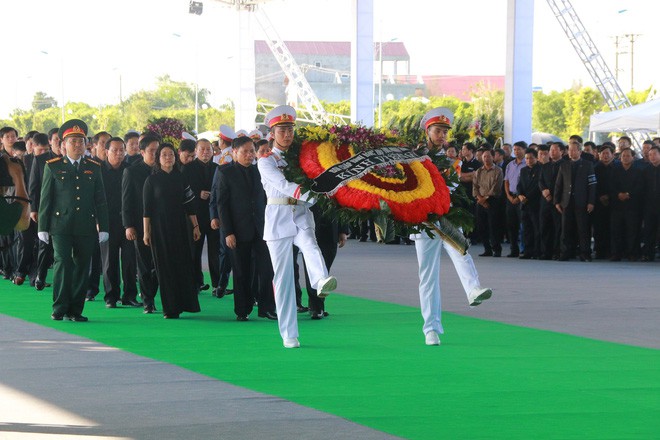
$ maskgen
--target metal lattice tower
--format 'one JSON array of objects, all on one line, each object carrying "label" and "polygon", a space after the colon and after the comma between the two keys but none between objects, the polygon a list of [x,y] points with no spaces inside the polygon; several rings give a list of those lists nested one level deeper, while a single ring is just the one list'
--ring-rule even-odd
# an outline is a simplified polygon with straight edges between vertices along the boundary
[{"label": "metal lattice tower", "polygon": [[[582,23],[569,0],[546,0],[576,52],[583,63],[601,94],[611,110],[617,110],[633,106],[629,99],[622,89]],[[640,149],[643,140],[648,137],[635,132],[627,133]]]},{"label": "metal lattice tower", "polygon": [[304,74],[261,6],[270,0],[215,0],[238,10],[251,11],[266,37],[266,43],[276,59],[282,70],[296,88],[298,98],[304,108],[297,108],[299,121],[319,124],[338,123],[346,123],[346,117],[342,115],[328,114],[308,82]]},{"label": "metal lattice tower", "polygon": [[285,44],[270,21],[263,8],[256,7],[254,10],[254,16],[262,29],[266,37],[266,42],[281,68],[297,89],[298,97],[310,119],[317,124],[324,124],[333,123],[333,118],[327,113],[311,87],[304,74]]}]

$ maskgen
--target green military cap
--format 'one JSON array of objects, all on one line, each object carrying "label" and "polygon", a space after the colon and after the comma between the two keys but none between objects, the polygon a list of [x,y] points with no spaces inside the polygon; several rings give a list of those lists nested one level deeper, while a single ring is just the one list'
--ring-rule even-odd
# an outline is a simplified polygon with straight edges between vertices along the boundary
[{"label": "green military cap", "polygon": [[83,121],[78,119],[72,119],[65,122],[59,129],[58,134],[60,139],[63,140],[69,136],[79,136],[86,137],[88,132],[88,128],[87,124]]}]

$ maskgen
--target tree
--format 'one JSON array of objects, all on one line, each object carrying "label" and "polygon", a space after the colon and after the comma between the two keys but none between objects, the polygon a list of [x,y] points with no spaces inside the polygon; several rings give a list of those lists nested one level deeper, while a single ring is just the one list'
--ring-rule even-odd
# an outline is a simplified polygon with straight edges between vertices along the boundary
[{"label": "tree", "polygon": [[537,92],[533,94],[532,124],[533,131],[551,133],[564,138],[566,131],[566,113],[567,91],[561,92],[553,91],[548,94],[541,92]]},{"label": "tree", "polygon": [[35,93],[32,102],[32,110],[35,112],[53,107],[57,107],[57,101],[52,97],[43,92],[39,91]]},{"label": "tree", "polygon": [[595,112],[603,107],[605,103],[603,97],[597,90],[587,87],[583,87],[576,93],[569,93],[566,97],[566,108],[568,112],[566,120],[566,130],[562,137],[566,139],[574,134],[578,134],[583,137],[587,137],[590,118]]}]

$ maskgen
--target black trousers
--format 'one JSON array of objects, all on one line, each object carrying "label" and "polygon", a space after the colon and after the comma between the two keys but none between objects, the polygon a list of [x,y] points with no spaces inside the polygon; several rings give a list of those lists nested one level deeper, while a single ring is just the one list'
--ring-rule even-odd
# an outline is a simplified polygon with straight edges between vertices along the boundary
[{"label": "black trousers", "polygon": [[493,252],[500,254],[502,250],[501,239],[502,241],[504,218],[504,206],[501,197],[490,197],[488,201],[489,203],[489,208],[486,208],[481,205],[477,204],[476,212],[477,218],[477,224],[481,231],[479,235],[483,238],[484,249],[487,254]]},{"label": "black trousers", "polygon": [[524,252],[525,256],[533,257],[533,258],[541,256],[540,235],[540,215],[539,213],[540,209],[538,205],[533,207],[527,206],[522,206],[522,213],[523,234],[524,244]]},{"label": "black trousers", "polygon": [[597,201],[593,212],[592,219],[593,226],[594,248],[596,258],[609,258],[611,253],[611,228],[610,224],[611,211],[609,206],[605,206],[599,201]]},{"label": "black trousers", "polygon": [[220,235],[219,230],[212,230],[209,225],[203,226],[200,221],[200,230],[201,236],[199,240],[193,242],[193,260],[195,271],[197,272],[196,277],[199,286],[204,285],[204,278],[202,270],[202,256],[205,239],[207,244],[207,256],[210,275],[213,288],[218,287],[220,278]]},{"label": "black trousers", "polygon": [[98,236],[96,243],[94,247],[91,259],[89,278],[87,293],[95,296],[99,293],[99,287],[102,267],[101,258],[100,244],[98,242]]},{"label": "black trousers", "polygon": [[35,222],[30,221],[29,227],[24,231],[18,232],[15,242],[15,252],[17,264],[16,275],[22,277],[29,276],[32,283],[36,275],[36,266],[38,249],[37,226]]},{"label": "black trousers", "polygon": [[639,258],[639,222],[640,217],[639,208],[625,204],[629,206],[611,209],[611,241],[612,256],[620,257]]},{"label": "black trousers", "polygon": [[519,239],[521,220],[522,222],[521,203],[514,205],[507,198],[506,203],[506,221],[507,233],[509,240],[511,253],[515,255],[519,253]]},{"label": "black trousers", "polygon": [[[237,242],[235,250],[229,249],[233,270],[234,302],[234,311],[237,316],[248,316],[252,311],[256,298],[260,313],[274,312],[275,308],[274,294],[272,281],[273,277],[272,265],[265,241],[258,237],[251,241],[243,242]],[[253,282],[255,271],[257,281],[256,286]]]},{"label": "black trousers", "polygon": [[653,260],[655,256],[655,249],[659,234],[660,218],[660,208],[651,204],[647,204],[644,214],[643,239],[644,241],[643,255],[647,257],[648,259]]},{"label": "black trousers", "polygon": [[[306,288],[308,296],[308,306],[311,313],[315,314],[322,313],[325,309],[325,298],[319,298],[317,295],[317,290],[312,288],[306,266],[305,267],[305,272]],[[337,243],[328,242],[327,241],[317,241],[320,249],[326,266],[329,271],[337,254]]]},{"label": "black trousers", "polygon": [[155,297],[158,289],[158,280],[153,259],[151,248],[145,245],[143,241],[143,235],[139,232],[134,243],[136,254],[138,281],[144,306],[153,306]]},{"label": "black trousers", "polygon": [[48,244],[40,240],[36,240],[38,241],[37,269],[36,279],[45,282],[47,275],[48,270],[53,263],[54,259],[54,253],[51,239]]},{"label": "black trousers", "polygon": [[227,287],[232,269],[231,261],[230,250],[226,245],[225,235],[222,231],[222,228],[220,228],[218,234],[219,239],[218,242],[218,266],[219,270],[218,281],[217,287],[224,289]]},{"label": "black trousers", "polygon": [[542,199],[540,203],[540,217],[539,221],[540,237],[540,248],[542,257],[547,258],[558,257],[560,253],[561,233],[562,215],[557,210],[553,202]]},{"label": "black trousers", "polygon": [[[125,238],[125,233],[123,228],[116,228],[110,232],[108,241],[100,244],[100,249],[103,273],[103,281],[105,293],[104,298],[105,302],[117,302],[120,298],[125,301],[135,301],[137,297],[137,266],[135,245]],[[120,276],[123,283],[123,295],[121,295]]]},{"label": "black trousers", "polygon": [[579,245],[580,256],[590,256],[591,252],[590,243],[589,214],[585,207],[576,207],[572,199],[562,214],[561,256],[567,258],[572,257],[577,245]]}]

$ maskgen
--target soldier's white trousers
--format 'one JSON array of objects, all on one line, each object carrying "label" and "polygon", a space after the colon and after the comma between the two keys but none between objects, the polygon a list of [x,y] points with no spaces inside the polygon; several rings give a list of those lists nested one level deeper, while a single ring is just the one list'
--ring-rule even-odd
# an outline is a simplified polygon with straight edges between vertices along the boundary
[{"label": "soldier's white trousers", "polygon": [[267,241],[267,244],[271,258],[274,274],[273,281],[279,330],[282,338],[298,338],[297,311],[294,280],[293,249],[294,243],[303,254],[312,287],[316,289],[320,281],[328,277],[328,272],[316,240],[313,227],[308,229],[298,230],[297,236]]},{"label": "soldier's white trousers", "polygon": [[472,257],[468,254],[462,255],[454,248],[436,236],[434,239],[416,237],[415,245],[419,268],[419,291],[421,311],[424,320],[423,333],[425,334],[432,330],[442,335],[443,329],[441,322],[440,261],[441,251],[443,247],[451,258],[467,297],[473,289],[480,287],[478,275]]}]

